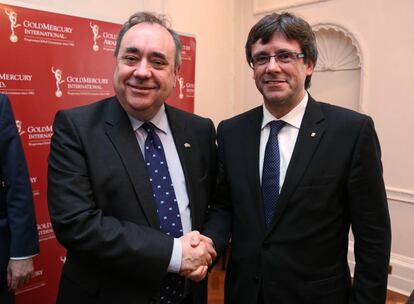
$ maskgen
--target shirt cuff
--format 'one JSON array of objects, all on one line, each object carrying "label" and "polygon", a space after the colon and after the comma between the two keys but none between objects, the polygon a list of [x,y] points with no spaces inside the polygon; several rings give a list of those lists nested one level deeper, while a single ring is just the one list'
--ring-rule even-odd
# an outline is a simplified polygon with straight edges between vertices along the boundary
[{"label": "shirt cuff", "polygon": [[168,272],[176,273],[180,273],[179,272],[181,268],[182,252],[182,247],[181,240],[177,238],[174,238],[173,250],[172,253],[169,265],[167,269]]},{"label": "shirt cuff", "polygon": [[10,260],[23,260],[33,258],[34,256],[38,256],[37,255],[38,254],[33,255],[22,257],[10,257]]}]

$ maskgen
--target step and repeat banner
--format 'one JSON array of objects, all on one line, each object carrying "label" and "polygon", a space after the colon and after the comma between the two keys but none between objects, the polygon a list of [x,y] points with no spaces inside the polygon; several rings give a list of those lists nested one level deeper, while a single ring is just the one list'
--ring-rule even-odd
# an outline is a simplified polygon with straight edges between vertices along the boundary
[{"label": "step and repeat banner", "polygon": [[[61,269],[66,257],[65,249],[57,243],[50,221],[47,205],[47,158],[49,153],[50,141],[53,132],[52,123],[57,110],[87,104],[113,95],[112,76],[115,65],[114,51],[120,24],[106,22],[8,5],[0,3],[0,92],[8,95],[11,101],[28,164],[33,192],[40,245],[40,255],[35,257],[35,272],[32,280],[17,292],[17,303],[53,304],[56,298]],[[194,36],[181,35],[183,45],[182,56],[182,66],[176,87],[167,103],[182,109],[192,112],[194,107],[195,52],[196,44]]]}]

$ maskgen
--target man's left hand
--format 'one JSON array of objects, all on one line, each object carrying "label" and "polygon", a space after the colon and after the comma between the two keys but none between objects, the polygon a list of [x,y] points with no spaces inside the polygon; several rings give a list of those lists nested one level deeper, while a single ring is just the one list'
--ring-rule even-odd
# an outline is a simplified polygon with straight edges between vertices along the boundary
[{"label": "man's left hand", "polygon": [[33,262],[32,258],[27,258],[29,259],[15,260],[10,259],[7,269],[7,279],[9,290],[14,291],[25,284],[30,280],[34,270]]}]

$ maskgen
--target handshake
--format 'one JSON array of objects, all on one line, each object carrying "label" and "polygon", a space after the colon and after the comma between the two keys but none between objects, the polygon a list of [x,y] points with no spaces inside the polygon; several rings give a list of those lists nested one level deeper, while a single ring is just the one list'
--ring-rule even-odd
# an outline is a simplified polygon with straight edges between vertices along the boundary
[{"label": "handshake", "polygon": [[179,274],[187,278],[197,282],[203,280],[207,273],[209,265],[210,266],[217,255],[214,248],[213,241],[209,238],[201,234],[197,231],[193,231],[184,235],[180,238],[182,245],[182,259],[180,272]]}]

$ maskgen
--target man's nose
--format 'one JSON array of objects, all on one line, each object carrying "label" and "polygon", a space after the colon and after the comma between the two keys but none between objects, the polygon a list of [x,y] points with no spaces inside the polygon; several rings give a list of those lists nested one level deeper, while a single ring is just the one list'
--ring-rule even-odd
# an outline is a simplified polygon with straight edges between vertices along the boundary
[{"label": "man's nose", "polygon": [[151,67],[146,60],[140,60],[135,67],[134,73],[133,73],[135,77],[144,78],[149,78],[151,75]]},{"label": "man's nose", "polygon": [[269,58],[269,61],[266,68],[266,71],[271,72],[280,72],[281,70],[279,62],[276,59],[276,57],[273,57],[273,56]]}]

